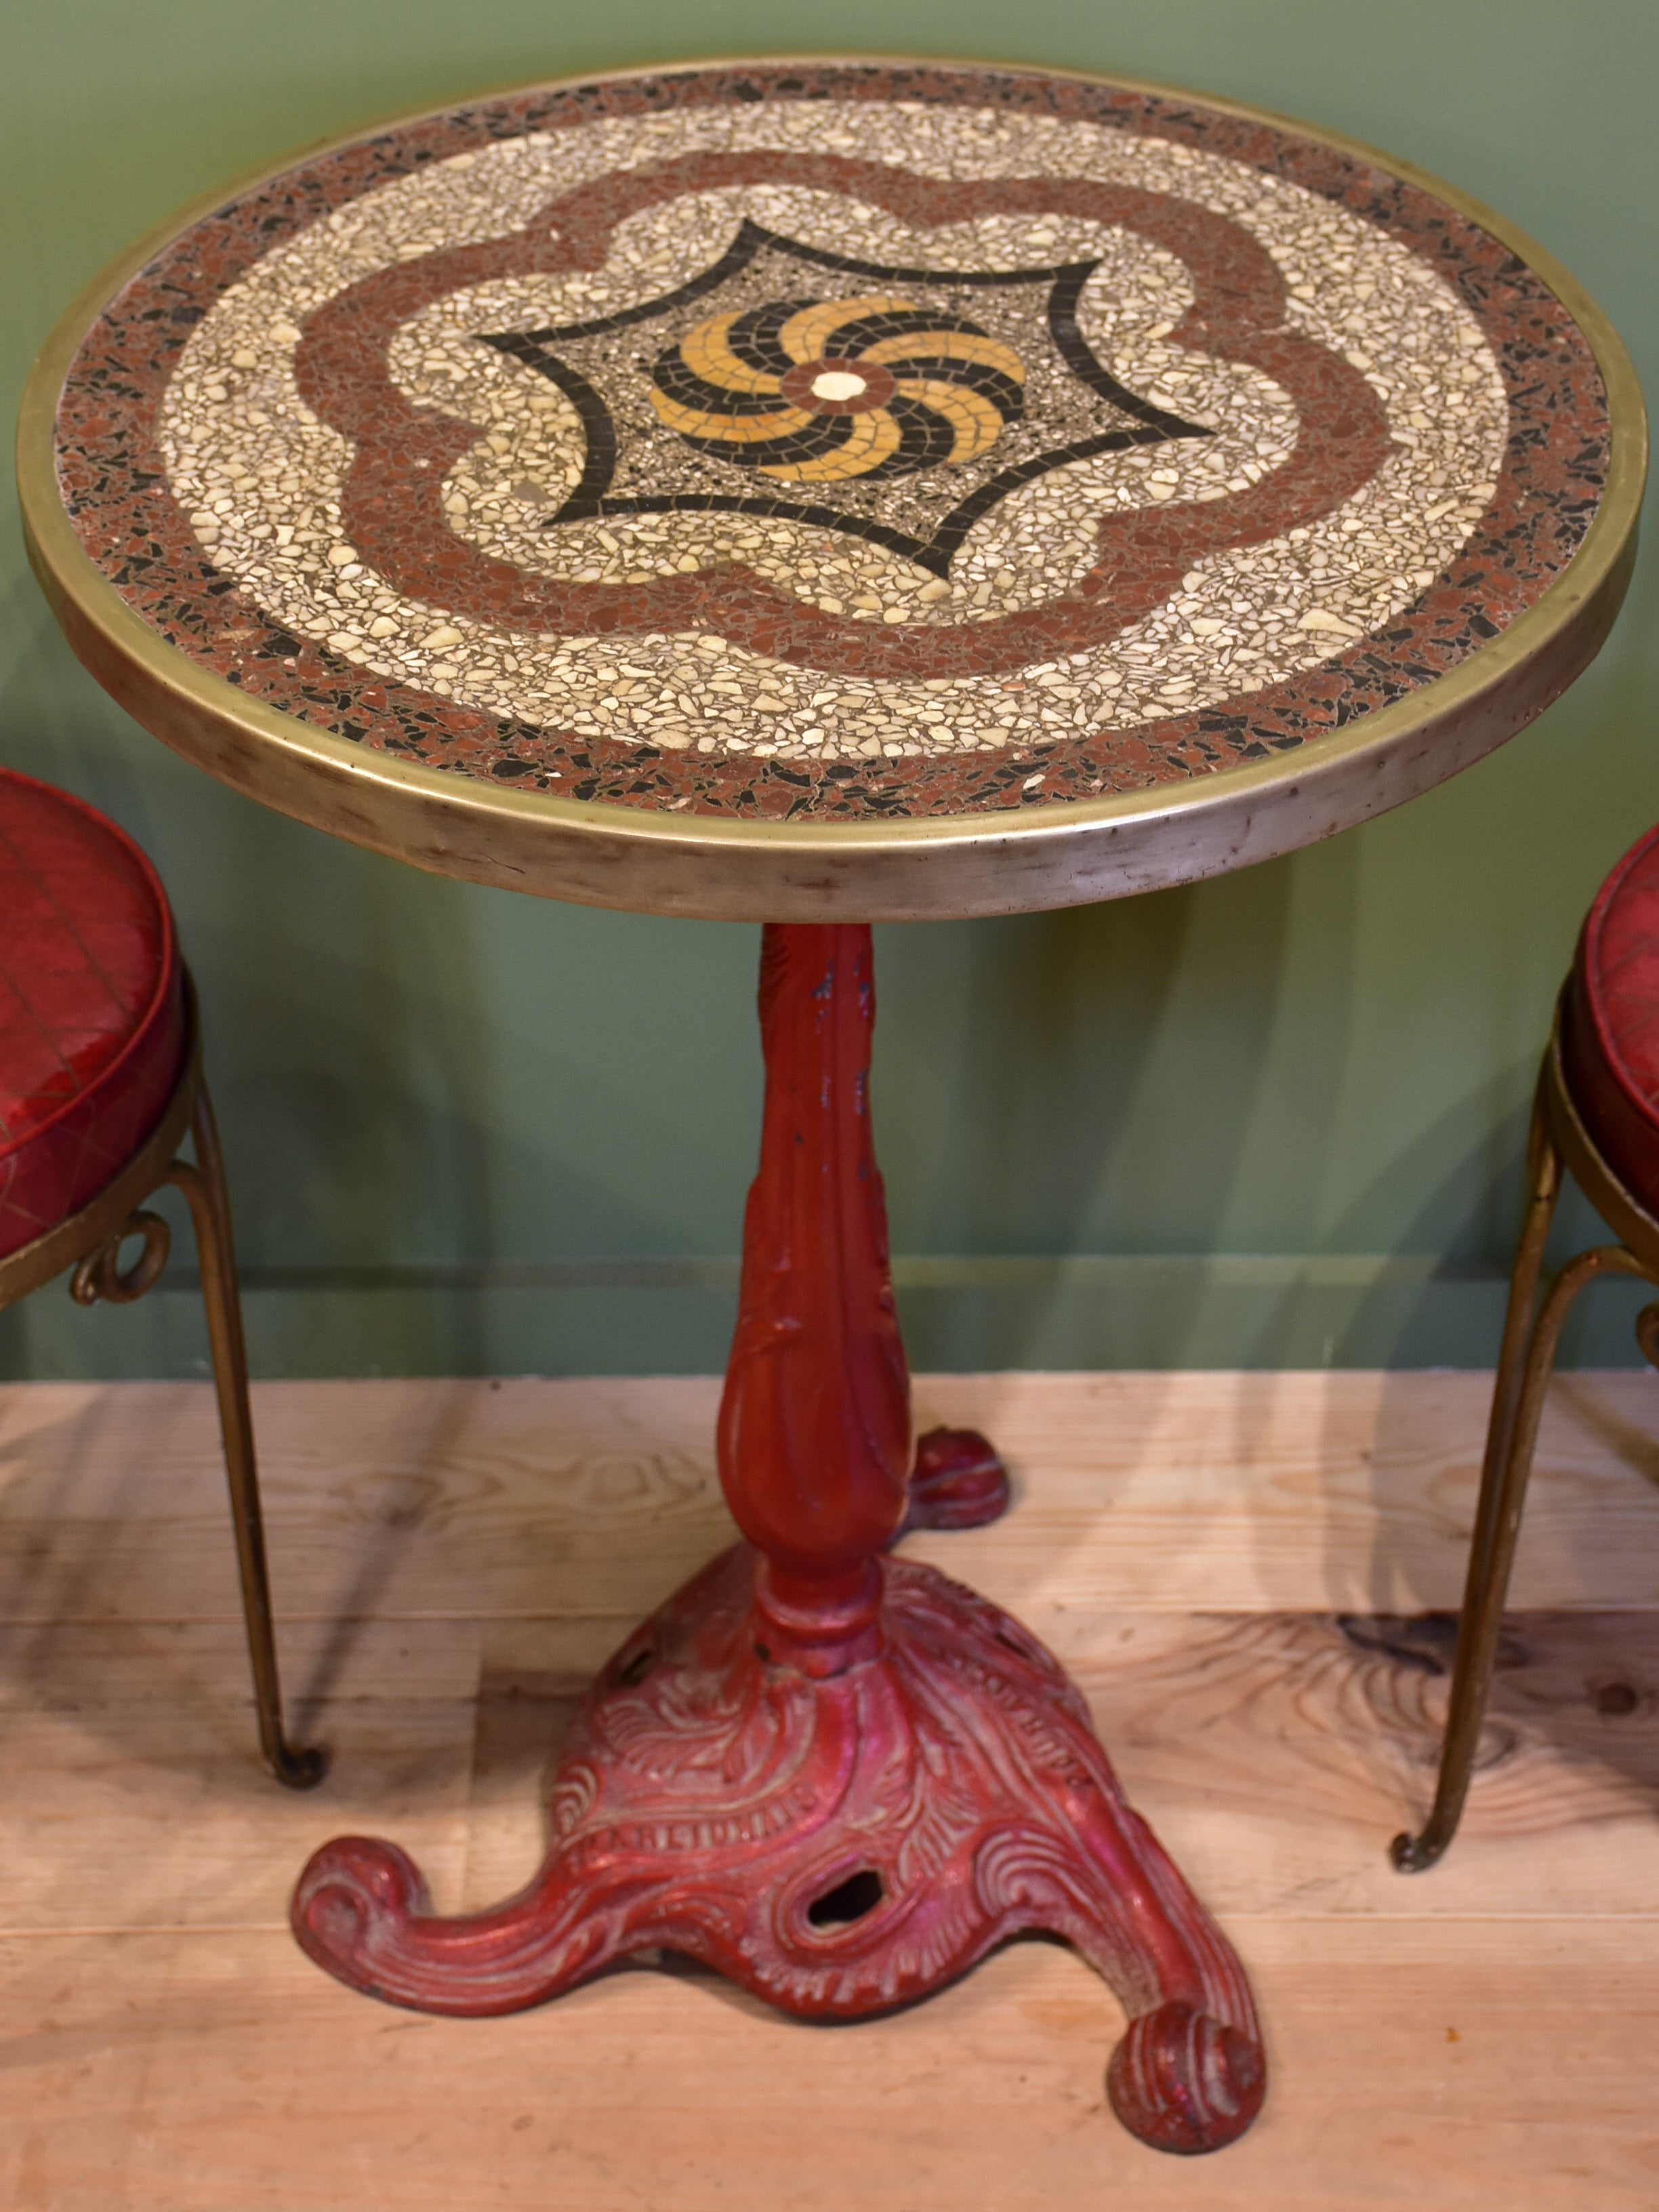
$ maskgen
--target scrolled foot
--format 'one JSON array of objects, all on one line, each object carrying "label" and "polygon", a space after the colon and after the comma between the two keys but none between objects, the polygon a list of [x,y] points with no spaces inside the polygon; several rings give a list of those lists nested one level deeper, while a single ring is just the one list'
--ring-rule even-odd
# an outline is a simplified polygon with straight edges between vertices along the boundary
[{"label": "scrolled foot", "polygon": [[1442,1855],[1449,1838],[1437,1839],[1428,1829],[1419,1835],[1402,1832],[1394,1838],[1389,1847],[1389,1856],[1396,1870],[1405,1874],[1424,1871],[1434,1865]]},{"label": "scrolled foot", "polygon": [[918,1439],[915,1465],[910,1477],[907,1513],[901,1534],[914,1529],[958,1530],[982,1526],[999,1519],[1011,1501],[1008,1472],[993,1444],[979,1431],[939,1426]]},{"label": "scrolled foot", "polygon": [[1253,2038],[1211,2014],[1179,2000],[1171,2000],[1133,2021],[1107,2068],[1107,2090],[1113,2107],[1126,2127],[1154,2148],[1192,2155],[1220,2148],[1245,2132],[1260,2111],[1267,2082],[1262,2048]]},{"label": "scrolled foot", "polygon": [[315,1851],[303,1870],[292,1899],[290,1919],[296,1942],[313,1961],[351,1986],[398,2001],[374,1972],[376,1954],[397,1948],[397,1940],[413,1918],[430,1912],[430,1899],[423,1879],[412,1861],[397,1845],[349,1835],[334,1840]]},{"label": "scrolled foot", "polygon": [[284,1742],[279,1745],[274,1753],[268,1755],[267,1763],[276,1782],[294,1790],[307,1790],[315,1788],[326,1778],[331,1767],[331,1753],[325,1747],[295,1748]]}]

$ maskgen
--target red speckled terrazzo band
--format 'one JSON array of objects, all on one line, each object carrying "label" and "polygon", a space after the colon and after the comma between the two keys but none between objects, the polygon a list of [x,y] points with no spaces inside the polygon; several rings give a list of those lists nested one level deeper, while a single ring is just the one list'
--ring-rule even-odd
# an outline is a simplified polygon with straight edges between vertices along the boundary
[{"label": "red speckled terrazzo band", "polygon": [[131,606],[180,652],[288,714],[407,760],[622,806],[763,818],[957,815],[1166,785],[1301,745],[1432,682],[1532,606],[1566,567],[1594,515],[1607,462],[1607,402],[1589,346],[1542,280],[1468,217],[1371,164],[1267,124],[1123,88],[986,70],[817,65],[703,70],[532,91],[401,125],[304,164],[198,222],[161,251],[93,327],[68,377],[58,416],[60,485],[82,543]]}]

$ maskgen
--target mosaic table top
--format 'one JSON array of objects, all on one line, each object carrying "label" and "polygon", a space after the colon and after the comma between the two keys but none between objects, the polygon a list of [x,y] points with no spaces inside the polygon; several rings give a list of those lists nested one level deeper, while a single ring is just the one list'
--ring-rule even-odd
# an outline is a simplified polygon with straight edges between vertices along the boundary
[{"label": "mosaic table top", "polygon": [[1622,592],[1641,477],[1641,407],[1615,338],[1563,272],[1446,187],[1298,125],[1139,86],[951,65],[714,65],[528,89],[404,121],[317,153],[171,225],[72,310],[43,362],[23,441],[25,503],[43,577],[82,657],[151,728],[257,797],[429,866],[600,902],[722,915],[941,914],[1050,905],[1199,875],[1284,849],[1409,796],[1501,741],[1565,685],[1598,646]]}]

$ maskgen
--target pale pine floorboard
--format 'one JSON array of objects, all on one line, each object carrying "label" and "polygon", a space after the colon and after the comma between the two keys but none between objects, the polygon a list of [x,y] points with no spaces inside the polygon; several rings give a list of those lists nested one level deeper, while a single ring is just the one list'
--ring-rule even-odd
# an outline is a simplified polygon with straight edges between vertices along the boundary
[{"label": "pale pine floorboard", "polygon": [[197,1385],[15,1386],[0,1394],[0,2205],[15,2212],[1622,2212],[1659,2206],[1659,1376],[1562,1377],[1547,1419],[1484,1764],[1457,1846],[1430,1875],[1395,1876],[1383,1847],[1425,1805],[1444,1694],[1443,1611],[1456,1604],[1485,1415],[1481,1376],[1194,1375],[926,1377],[918,1410],[990,1430],[1016,1470],[1017,1504],[999,1527],[909,1547],[1018,1612],[1084,1683],[1124,1782],[1241,1948],[1261,2001],[1275,2075],[1267,2110],[1245,2142],[1206,2161],[1162,2159],[1128,2139],[1103,2107],[1103,2065],[1121,2024],[1110,1992],[1066,1952],[1015,1945],[933,2001],[895,2019],[830,2031],[793,2025],[708,1976],[628,1971],[514,2020],[455,2023],[390,2011],[333,1984],[299,1956],[284,1930],[286,1891],[311,1848],[343,1830],[388,1834],[411,1848],[443,1908],[489,1904],[522,1881],[539,1855],[542,1775],[585,1679],[640,1616],[729,1536],[709,1443],[718,1386],[701,1381],[268,1384],[256,1401],[287,1686],[303,1728],[332,1744],[333,1775],[310,1797],[277,1790],[255,1759],[211,1398]]}]

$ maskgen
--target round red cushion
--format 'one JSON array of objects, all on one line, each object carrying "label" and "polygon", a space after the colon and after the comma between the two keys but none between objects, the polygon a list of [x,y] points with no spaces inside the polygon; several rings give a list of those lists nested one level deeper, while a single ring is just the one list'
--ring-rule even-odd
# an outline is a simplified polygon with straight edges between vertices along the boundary
[{"label": "round red cushion", "polygon": [[1630,850],[1607,876],[1585,921],[1570,976],[1562,1013],[1562,1060],[1565,1076],[1583,1124],[1608,1166],[1647,1212],[1659,1216],[1659,829],[1655,829]]},{"label": "round red cushion", "polygon": [[179,1078],[185,1042],[182,981],[172,918],[161,884],[144,854],[110,821],[76,799],[17,772],[0,769],[0,1256],[27,1244],[87,1204],[121,1170],[153,1129]]}]

